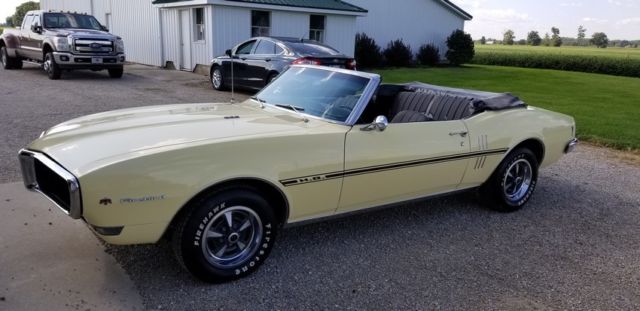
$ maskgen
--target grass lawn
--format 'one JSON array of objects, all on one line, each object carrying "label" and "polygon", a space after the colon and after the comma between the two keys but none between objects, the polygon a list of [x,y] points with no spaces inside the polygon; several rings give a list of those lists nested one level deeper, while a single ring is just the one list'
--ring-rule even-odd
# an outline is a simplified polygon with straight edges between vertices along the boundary
[{"label": "grass lawn", "polygon": [[422,68],[377,70],[385,83],[401,83],[415,81],[438,85],[496,92],[509,92],[518,96],[531,105],[571,115],[576,119],[579,139],[620,149],[640,150],[640,78],[633,78],[594,74],[549,70],[477,65],[469,65],[461,68]]},{"label": "grass lawn", "polygon": [[589,56],[632,59],[640,60],[640,48],[621,48],[609,47],[604,49],[592,47],[574,47],[570,46],[562,47],[528,46],[520,46],[516,45],[512,46],[500,45],[485,45],[475,44],[476,53],[480,54],[487,53],[497,53],[495,54],[506,53],[511,54],[516,53],[527,54],[531,53],[540,54],[557,54],[581,56]]}]

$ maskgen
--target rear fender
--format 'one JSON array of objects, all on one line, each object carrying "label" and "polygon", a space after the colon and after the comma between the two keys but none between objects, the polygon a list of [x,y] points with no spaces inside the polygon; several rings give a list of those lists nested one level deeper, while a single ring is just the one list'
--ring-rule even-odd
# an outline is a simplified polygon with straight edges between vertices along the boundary
[{"label": "rear fender", "polygon": [[3,35],[0,41],[7,48],[7,52],[9,57],[16,57],[16,50],[18,49],[19,45],[19,41],[17,37],[15,35],[11,34],[7,34]]}]

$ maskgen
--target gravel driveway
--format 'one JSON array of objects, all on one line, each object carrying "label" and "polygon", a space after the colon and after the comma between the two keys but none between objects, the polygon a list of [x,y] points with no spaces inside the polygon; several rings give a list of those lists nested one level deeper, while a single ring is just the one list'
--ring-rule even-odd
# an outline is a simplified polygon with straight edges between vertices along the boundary
[{"label": "gravel driveway", "polygon": [[[166,242],[156,245],[106,248],[131,276],[149,309],[223,309],[227,310],[296,309],[605,309],[631,310],[640,308],[640,166],[620,162],[617,152],[582,145],[577,152],[569,155],[553,167],[541,171],[538,189],[530,204],[519,213],[499,214],[480,207],[472,193],[439,199],[332,221],[284,230],[268,262],[253,276],[228,284],[208,285],[195,280],[177,266]],[[19,180],[15,158],[16,151],[36,136],[44,128],[74,116],[122,107],[181,102],[225,101],[229,94],[210,91],[200,77],[185,73],[164,71],[137,66],[128,70],[123,80],[110,80],[97,73],[74,74],[66,80],[52,82],[34,68],[18,72],[0,71],[0,92],[2,103],[2,117],[1,180],[5,182]],[[19,93],[26,85],[37,88],[39,92]]]}]

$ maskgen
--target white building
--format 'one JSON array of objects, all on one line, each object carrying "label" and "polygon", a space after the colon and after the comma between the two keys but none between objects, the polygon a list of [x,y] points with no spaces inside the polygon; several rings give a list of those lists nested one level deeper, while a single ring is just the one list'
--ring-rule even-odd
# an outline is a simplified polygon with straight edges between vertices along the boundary
[{"label": "white building", "polygon": [[264,35],[288,37],[300,37],[318,39],[350,56],[354,55],[354,40],[356,32],[364,32],[375,39],[384,48],[389,41],[401,38],[412,46],[415,53],[422,43],[436,43],[444,53],[444,40],[454,29],[463,29],[465,21],[472,17],[446,0],[405,0],[399,1],[377,0],[271,0],[40,0],[42,10],[73,11],[92,14],[114,33],[124,38],[129,61],[156,66],[165,66],[170,63],[182,70],[192,70],[208,66],[212,58],[223,54],[225,50],[255,35]]}]

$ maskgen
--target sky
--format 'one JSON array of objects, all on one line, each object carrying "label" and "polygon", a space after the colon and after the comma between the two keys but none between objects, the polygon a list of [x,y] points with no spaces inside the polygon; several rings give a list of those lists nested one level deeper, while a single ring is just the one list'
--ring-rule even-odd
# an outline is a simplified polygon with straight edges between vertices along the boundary
[{"label": "sky", "polygon": [[[595,32],[605,32],[610,39],[621,39],[640,40],[640,0],[451,0],[456,4],[474,16],[473,20],[466,23],[465,28],[476,40],[483,36],[500,39],[507,29],[513,29],[517,39],[525,39],[528,32],[532,30],[538,31],[542,37],[553,25],[561,30],[561,36],[576,37],[578,26],[582,25],[586,27],[588,36]],[[27,1],[23,0],[0,0],[0,21],[13,14],[16,6]]]},{"label": "sky", "polygon": [[587,30],[587,38],[595,32],[605,32],[610,39],[621,39],[636,40],[640,39],[640,0],[494,0],[453,0],[451,1],[475,17],[473,20],[465,23],[465,31],[469,32],[475,40],[483,37],[501,39],[504,32],[509,28],[515,32],[516,40],[525,39],[529,31],[536,30],[542,36],[554,26],[559,27],[561,36],[576,37],[578,26],[583,25]]}]

